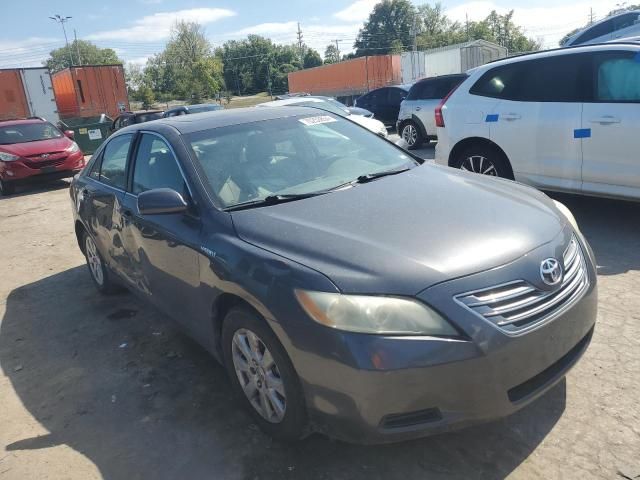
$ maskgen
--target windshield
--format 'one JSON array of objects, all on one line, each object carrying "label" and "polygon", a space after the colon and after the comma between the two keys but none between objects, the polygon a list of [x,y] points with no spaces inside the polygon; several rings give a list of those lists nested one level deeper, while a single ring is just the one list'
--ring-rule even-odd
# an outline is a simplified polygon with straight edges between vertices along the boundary
[{"label": "windshield", "polygon": [[274,195],[300,195],[329,190],[355,181],[358,177],[417,165],[416,161],[399,149],[359,126],[336,116],[319,113],[244,124],[202,131],[185,136],[205,174],[214,193],[224,208],[251,201],[258,201]]},{"label": "windshield", "polygon": [[31,142],[56,138],[60,138],[64,135],[54,126],[48,122],[33,123],[17,124],[8,126],[0,127],[0,144],[4,145]]}]

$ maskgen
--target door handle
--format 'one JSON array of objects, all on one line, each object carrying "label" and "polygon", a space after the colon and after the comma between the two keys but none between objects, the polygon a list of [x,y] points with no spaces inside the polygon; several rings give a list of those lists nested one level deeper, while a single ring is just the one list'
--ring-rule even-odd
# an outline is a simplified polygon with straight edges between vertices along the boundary
[{"label": "door handle", "polygon": [[604,115],[606,116],[597,117],[591,120],[592,123],[598,123],[603,125],[610,124],[620,123],[620,118],[608,115]]},{"label": "door handle", "polygon": [[422,108],[418,106],[416,107],[415,108],[416,111],[420,111],[421,109]]},{"label": "door handle", "polygon": [[501,119],[505,120],[510,121],[521,119],[521,115],[516,113],[508,113],[500,115]]}]

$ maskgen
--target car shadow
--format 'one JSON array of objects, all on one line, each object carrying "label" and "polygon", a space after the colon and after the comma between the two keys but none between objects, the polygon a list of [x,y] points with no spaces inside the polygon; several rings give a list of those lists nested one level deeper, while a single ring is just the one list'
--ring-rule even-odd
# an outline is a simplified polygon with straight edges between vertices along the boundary
[{"label": "car shadow", "polygon": [[316,434],[296,444],[280,444],[260,432],[234,397],[224,371],[206,351],[180,333],[173,322],[129,293],[103,297],[94,291],[85,267],[76,267],[11,291],[6,301],[6,310],[0,325],[0,364],[25,409],[50,433],[32,438],[17,438],[4,448],[10,452],[39,449],[65,444],[83,454],[98,467],[104,479],[171,478],[279,479],[284,478],[323,479],[462,478],[503,479],[527,458],[552,429],[565,409],[566,386],[563,381],[533,404],[506,419],[456,432],[399,444],[371,446],[350,445]]},{"label": "car shadow", "polygon": [[573,213],[582,232],[589,242],[596,256],[597,270],[599,275],[615,275],[640,269],[640,221],[640,203],[566,194],[549,193],[549,195],[565,204]]},{"label": "car shadow", "polygon": [[69,188],[70,183],[70,179],[46,180],[40,179],[35,179],[27,183],[16,185],[15,192],[7,196],[0,196],[0,201],[7,199],[15,198],[30,195],[51,191],[67,188]]}]

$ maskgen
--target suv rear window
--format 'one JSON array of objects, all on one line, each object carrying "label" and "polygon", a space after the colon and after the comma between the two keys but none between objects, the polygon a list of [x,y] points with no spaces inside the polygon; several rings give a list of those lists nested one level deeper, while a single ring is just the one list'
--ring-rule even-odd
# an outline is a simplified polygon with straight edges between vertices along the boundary
[{"label": "suv rear window", "polygon": [[540,102],[579,102],[583,100],[588,87],[590,76],[588,72],[588,54],[570,54],[517,62],[497,67],[487,72],[470,88],[470,94],[517,101]]},{"label": "suv rear window", "polygon": [[460,75],[456,76],[450,76],[443,78],[437,78],[420,81],[412,86],[407,97],[407,100],[428,100],[432,99],[441,100],[455,87],[468,77],[465,75]]}]

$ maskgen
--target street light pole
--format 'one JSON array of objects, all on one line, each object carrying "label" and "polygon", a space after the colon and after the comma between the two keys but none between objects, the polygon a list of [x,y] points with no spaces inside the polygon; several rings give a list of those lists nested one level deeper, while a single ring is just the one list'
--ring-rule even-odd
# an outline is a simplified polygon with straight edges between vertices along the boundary
[{"label": "street light pole", "polygon": [[62,17],[61,15],[57,14],[48,18],[51,19],[58,23],[62,26],[63,33],[65,38],[66,47],[69,55],[70,62],[69,67],[73,66],[73,60],[71,50],[69,47],[68,36],[67,38],[66,30],[64,25],[68,20],[72,18],[71,16]]}]

